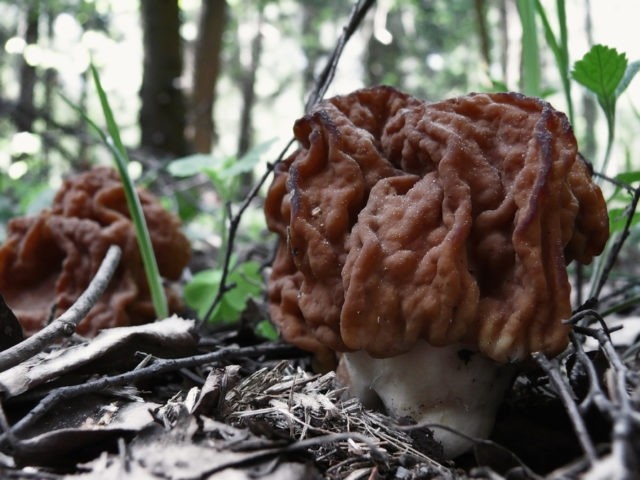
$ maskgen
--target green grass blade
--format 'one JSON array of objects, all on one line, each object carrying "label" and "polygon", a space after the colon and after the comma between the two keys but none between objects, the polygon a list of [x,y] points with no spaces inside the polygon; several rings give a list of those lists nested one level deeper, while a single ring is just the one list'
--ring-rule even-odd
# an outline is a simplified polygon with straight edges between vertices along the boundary
[{"label": "green grass blade", "polygon": [[545,10],[540,0],[535,0],[535,8],[537,13],[541,20],[546,42],[553,54],[560,77],[567,106],[567,112],[569,119],[572,124],[574,119],[569,66],[568,43],[565,4],[564,0],[557,0],[556,4],[557,8],[560,31],[559,40],[555,35],[549,21]]},{"label": "green grass blade", "polygon": [[117,125],[106,94],[101,84],[97,70],[93,64],[90,68],[106,122],[109,135],[105,135],[94,122],[88,122],[91,127],[97,130],[102,139],[113,154],[117,168],[120,174],[130,214],[133,222],[140,251],[155,311],[158,318],[164,318],[169,315],[166,296],[162,283],[150,236],[144,216],[141,204],[133,183],[128,173],[127,166],[129,161],[127,152],[121,140],[119,129]]},{"label": "green grass blade", "polygon": [[517,0],[517,6],[522,28],[522,92],[531,96],[540,96],[541,88],[540,55],[537,37],[534,0]]}]

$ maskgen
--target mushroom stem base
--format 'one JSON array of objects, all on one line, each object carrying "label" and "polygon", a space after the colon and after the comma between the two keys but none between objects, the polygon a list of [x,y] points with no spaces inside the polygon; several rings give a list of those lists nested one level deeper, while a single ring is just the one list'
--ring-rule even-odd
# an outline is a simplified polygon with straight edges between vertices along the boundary
[{"label": "mushroom stem base", "polygon": [[[378,359],[372,357],[363,351],[351,352],[342,355],[338,369],[338,378],[348,389],[351,395],[360,398],[365,406],[383,410],[392,417],[411,417],[420,424],[444,425],[469,437],[485,438],[490,434],[494,424],[496,411],[514,375],[514,367],[497,363],[478,353],[471,352],[462,345],[453,345],[445,347],[434,347],[421,340],[409,352],[395,357]],[[454,458],[471,448],[472,442],[447,430],[433,427],[434,437],[442,446],[445,458]]]}]

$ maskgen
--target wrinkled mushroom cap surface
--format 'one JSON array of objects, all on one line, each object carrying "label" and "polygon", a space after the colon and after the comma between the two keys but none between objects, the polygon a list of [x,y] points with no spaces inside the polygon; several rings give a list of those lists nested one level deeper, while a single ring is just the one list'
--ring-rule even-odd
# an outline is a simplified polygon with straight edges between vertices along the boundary
[{"label": "wrinkled mushroom cap surface", "polygon": [[408,351],[420,338],[437,347],[461,342],[499,362],[523,359],[535,350],[554,356],[568,343],[568,327],[561,322],[571,316],[570,291],[566,265],[573,260],[588,264],[603,248],[608,236],[608,217],[601,190],[593,183],[588,166],[578,153],[575,139],[567,118],[544,101],[513,93],[474,94],[437,103],[426,103],[388,87],[375,87],[325,101],[295,124],[294,133],[301,147],[278,167],[264,206],[269,228],[279,235],[280,242],[269,284],[270,314],[286,340],[319,354],[335,351],[363,350],[376,357],[390,357]]},{"label": "wrinkled mushroom cap surface", "polygon": [[[15,218],[9,222],[6,241],[0,248],[0,290],[19,319],[26,334],[32,334],[41,328],[52,315],[58,315],[70,307],[86,288],[95,274],[110,245],[115,244],[122,248],[122,257],[117,270],[106,291],[79,326],[77,332],[87,335],[94,335],[102,328],[144,323],[155,319],[155,314],[123,188],[118,173],[111,168],[99,167],[65,180],[55,197],[51,209],[44,210],[37,216]],[[180,230],[180,221],[163,208],[155,197],[141,188],[138,193],[148,226],[160,273],[166,280],[177,280],[191,257],[189,241]],[[169,287],[167,293],[170,309],[175,312],[181,305],[179,296]]]}]

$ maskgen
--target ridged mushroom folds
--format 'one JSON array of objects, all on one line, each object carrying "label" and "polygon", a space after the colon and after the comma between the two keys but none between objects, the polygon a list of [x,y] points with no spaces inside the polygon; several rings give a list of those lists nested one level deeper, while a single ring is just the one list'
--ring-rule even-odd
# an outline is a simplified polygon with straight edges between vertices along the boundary
[{"label": "ridged mushroom folds", "polygon": [[590,168],[578,152],[576,141],[567,117],[542,100],[513,93],[473,94],[436,103],[426,103],[389,87],[374,87],[324,101],[295,123],[294,133],[301,147],[279,165],[264,208],[270,229],[279,235],[279,247],[269,283],[270,314],[286,340],[322,355],[335,351],[364,351],[374,357],[390,357],[409,351],[419,339],[435,346],[462,344],[498,362],[522,360],[535,350],[554,355],[566,348],[569,327],[562,322],[571,315],[570,288],[566,265],[574,260],[586,264],[603,249],[608,236],[608,215],[601,191],[592,180]]}]

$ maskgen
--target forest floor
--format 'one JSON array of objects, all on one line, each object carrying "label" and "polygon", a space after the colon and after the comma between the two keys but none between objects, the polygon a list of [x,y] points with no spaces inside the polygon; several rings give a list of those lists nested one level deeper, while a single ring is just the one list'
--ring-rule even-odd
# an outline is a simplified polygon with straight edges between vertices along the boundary
[{"label": "forest floor", "polygon": [[[346,398],[333,373],[311,374],[309,355],[285,344],[263,341],[249,327],[197,332],[195,322],[175,316],[152,324],[108,330],[90,341],[75,336],[1,373],[3,434],[0,473],[1,478],[208,479],[278,479],[325,478],[329,479],[526,478],[577,478],[589,470],[595,478],[624,478],[631,470],[638,437],[637,426],[638,362],[625,362],[624,373],[616,370],[622,366],[609,362],[611,344],[607,340],[585,352],[581,348],[561,361],[562,369],[533,366],[518,376],[500,409],[491,439],[476,441],[472,451],[453,461],[443,460],[428,428],[401,422],[364,408],[357,399]],[[616,378],[623,373],[629,398],[615,400]],[[559,372],[567,382],[560,389],[553,379]],[[590,385],[592,374],[605,379],[601,386]],[[580,410],[588,398],[601,395],[602,399]],[[568,392],[574,403],[569,402],[556,392]],[[578,406],[578,416],[573,416],[568,405]],[[580,432],[580,422],[588,432]],[[597,477],[595,471],[608,473]]]}]

